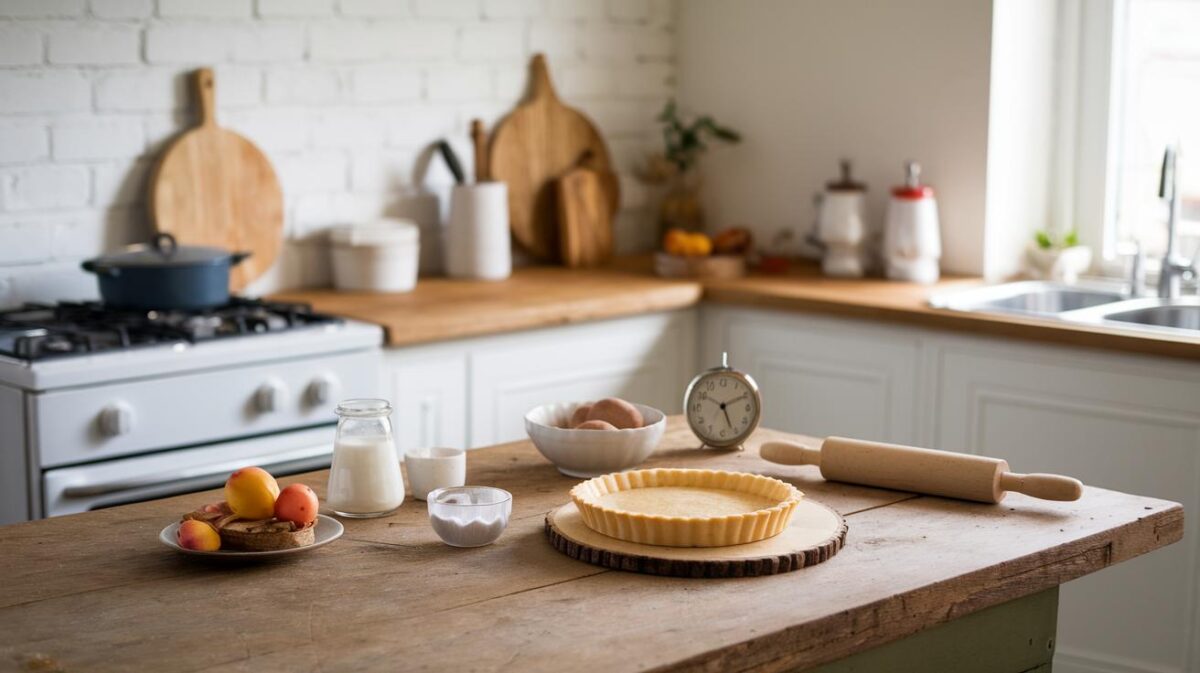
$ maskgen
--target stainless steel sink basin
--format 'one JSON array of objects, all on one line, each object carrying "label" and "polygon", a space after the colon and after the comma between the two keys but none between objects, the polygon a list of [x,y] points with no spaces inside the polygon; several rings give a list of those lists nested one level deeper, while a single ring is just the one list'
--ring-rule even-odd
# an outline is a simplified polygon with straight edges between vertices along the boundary
[{"label": "stainless steel sink basin", "polygon": [[1084,286],[1038,281],[1023,281],[979,288],[935,296],[930,299],[930,304],[936,307],[962,311],[1015,313],[1048,316],[1118,302],[1124,297],[1118,287],[1101,285]]},{"label": "stainless steel sink basin", "polygon": [[1121,323],[1128,327],[1133,325],[1152,328],[1189,331],[1200,335],[1200,297],[1185,297],[1169,300],[1156,298],[1132,300],[1114,304],[1101,311],[1082,312],[1081,318],[1097,318],[1102,322]]}]

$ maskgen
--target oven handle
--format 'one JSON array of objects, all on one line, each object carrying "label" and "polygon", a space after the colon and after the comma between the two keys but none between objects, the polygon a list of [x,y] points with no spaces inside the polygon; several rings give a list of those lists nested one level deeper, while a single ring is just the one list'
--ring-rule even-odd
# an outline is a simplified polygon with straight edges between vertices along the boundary
[{"label": "oven handle", "polygon": [[269,465],[316,457],[330,452],[330,446],[326,444],[285,452],[272,453],[226,461],[212,465],[197,466],[136,477],[92,484],[81,484],[63,488],[62,497],[69,498],[95,497],[142,488],[165,485],[188,479],[215,477],[252,465]]}]

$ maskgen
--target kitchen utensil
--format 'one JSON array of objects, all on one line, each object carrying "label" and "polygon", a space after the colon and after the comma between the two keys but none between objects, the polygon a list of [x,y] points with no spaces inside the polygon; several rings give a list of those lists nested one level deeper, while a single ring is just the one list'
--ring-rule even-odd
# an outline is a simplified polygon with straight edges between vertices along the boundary
[{"label": "kitchen utensil", "polygon": [[847,532],[845,519],[827,506],[806,498],[797,504],[788,527],[776,536],[756,542],[724,547],[672,547],[645,545],[616,539],[596,532],[587,526],[574,502],[562,505],[546,515],[546,535],[554,548],[574,559],[614,569],[647,574],[701,578],[744,577],[776,574],[793,571],[829,560],[844,546]]},{"label": "kitchen utensil", "polygon": [[534,55],[531,65],[532,82],[531,95],[493,130],[487,166],[489,179],[506,182],[509,187],[509,217],[514,239],[536,259],[556,261],[560,253],[557,212],[554,202],[553,181],[575,167],[580,157],[590,150],[593,154],[590,167],[602,173],[611,169],[610,157],[603,139],[587,117],[562,103],[554,90],[543,54]]},{"label": "kitchen utensil", "polygon": [[783,441],[765,442],[760,449],[760,455],[768,461],[789,465],[818,465],[824,479],[989,503],[1000,503],[1008,490],[1047,500],[1072,501],[1081,497],[1082,484],[1074,478],[1049,474],[1022,474],[1011,472],[1006,461],[982,456],[829,436],[818,448]]},{"label": "kitchen utensil", "polygon": [[373,518],[387,515],[402,505],[405,495],[403,479],[394,443],[389,419],[392,409],[387,401],[379,399],[352,399],[341,402],[337,407],[338,422],[328,483],[326,504],[337,515],[350,518]]},{"label": "kitchen utensil", "polygon": [[561,473],[573,477],[588,478],[634,467],[648,458],[660,442],[665,430],[665,413],[646,405],[634,404],[643,415],[643,427],[615,430],[577,430],[567,427],[572,414],[582,403],[545,404],[530,410],[525,417],[526,432],[539,452],[557,467]]},{"label": "kitchen utensil", "polygon": [[341,537],[345,531],[342,523],[327,515],[318,514],[314,530],[315,540],[311,545],[266,551],[227,550],[203,551],[184,548],[177,543],[177,533],[180,523],[175,521],[160,531],[159,539],[164,545],[184,554],[205,557],[210,559],[239,560],[265,560],[307,552],[330,543]]},{"label": "kitchen utensil", "polygon": [[689,384],[684,394],[684,408],[689,426],[697,437],[707,446],[719,448],[742,448],[742,444],[758,426],[762,411],[762,397],[756,382],[750,375],[729,366],[727,353],[722,353],[722,365],[700,372]]},{"label": "kitchen utensil", "polygon": [[933,189],[920,183],[920,165],[912,161],[905,163],[906,176],[904,184],[893,189],[888,206],[884,235],[884,257],[887,277],[891,279],[923,283],[934,283],[939,277],[939,262],[941,251],[938,211]]},{"label": "kitchen utensil", "polygon": [[417,448],[406,451],[405,462],[409,485],[414,497],[419,500],[425,500],[430,492],[443,488],[463,486],[465,482],[466,468],[466,458],[464,449],[446,448]]},{"label": "kitchen utensil", "polygon": [[470,185],[458,185],[452,189],[444,252],[446,274],[451,277],[484,280],[504,280],[512,274],[511,237],[508,221],[507,185],[503,182],[487,182]]},{"label": "kitchen utensil", "polygon": [[487,163],[487,134],[482,119],[473,119],[471,123],[471,134],[474,152],[475,178],[475,182],[484,182],[488,180]]},{"label": "kitchen utensil", "polygon": [[236,292],[261,275],[275,262],[283,241],[283,204],[281,188],[269,160],[249,139],[217,126],[215,119],[214,77],[211,69],[203,68],[195,72],[194,81],[200,106],[200,125],[184,133],[166,150],[151,177],[149,202],[151,218],[157,231],[174,234],[182,243],[248,251],[253,256],[230,273],[230,288]]},{"label": "kitchen utensil", "polygon": [[412,290],[417,282],[420,244],[419,229],[416,224],[408,220],[394,219],[381,219],[370,223],[338,226],[330,234],[334,287],[341,290],[385,292],[407,292]]},{"label": "kitchen utensil", "polygon": [[194,310],[214,307],[229,303],[230,270],[251,256],[249,252],[229,252],[221,248],[198,246],[180,246],[172,235],[160,232],[150,243],[132,246],[127,251],[83,261],[81,267],[98,276],[100,293],[105,304],[113,308],[144,310]]},{"label": "kitchen utensil", "polygon": [[594,267],[610,259],[613,251],[613,211],[600,174],[593,169],[580,167],[571,170],[556,181],[555,185],[559,224],[560,253],[564,264],[569,267]]},{"label": "kitchen utensil", "polygon": [[437,148],[439,152],[444,159],[457,184],[461,185],[465,183],[465,173],[457,156],[450,145],[446,140],[442,140],[437,143]]},{"label": "kitchen utensil", "polygon": [[818,211],[816,237],[823,251],[822,268],[826,275],[837,277],[862,277],[864,273],[861,246],[866,233],[865,210],[866,186],[852,178],[852,165],[847,159],[841,162],[841,176],[839,180],[829,182],[817,199]]},{"label": "kitchen utensil", "polygon": [[512,508],[512,494],[502,489],[484,486],[461,486],[438,489],[428,494],[427,507],[431,523],[436,533],[446,544],[457,547],[476,547],[490,544],[500,537],[507,526]]},{"label": "kitchen utensil", "polygon": [[741,255],[714,255],[702,257],[691,257],[658,252],[654,256],[654,267],[656,275],[665,278],[684,278],[717,280],[741,278],[746,275],[746,258]]}]

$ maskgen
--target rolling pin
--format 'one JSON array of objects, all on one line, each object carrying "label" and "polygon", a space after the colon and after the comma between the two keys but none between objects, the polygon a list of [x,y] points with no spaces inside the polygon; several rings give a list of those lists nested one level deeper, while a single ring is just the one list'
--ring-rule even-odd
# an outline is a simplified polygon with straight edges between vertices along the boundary
[{"label": "rolling pin", "polygon": [[1005,460],[981,456],[830,436],[817,448],[784,441],[765,442],[759,450],[764,460],[785,465],[817,465],[825,479],[918,493],[990,503],[999,503],[1009,490],[1046,500],[1071,501],[1081,498],[1083,484],[1075,478],[1050,474],[1023,474],[1011,472]]}]

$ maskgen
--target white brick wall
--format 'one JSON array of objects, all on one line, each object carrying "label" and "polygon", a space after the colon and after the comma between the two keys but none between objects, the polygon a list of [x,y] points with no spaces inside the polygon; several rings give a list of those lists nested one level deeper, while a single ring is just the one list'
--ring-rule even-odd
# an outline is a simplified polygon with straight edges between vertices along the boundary
[{"label": "white brick wall", "polygon": [[286,260],[256,292],[326,280],[327,270],[313,267],[312,239],[333,224],[392,213],[433,212],[428,201],[447,192],[448,174],[428,149],[437,138],[450,137],[472,171],[467,129],[470,119],[482,116],[490,127],[514,105],[526,85],[528,60],[533,53],[546,52],[562,98],[592,116],[605,134],[623,177],[627,204],[618,221],[618,246],[630,250],[648,243],[651,201],[628,173],[660,141],[653,118],[674,88],[675,0],[0,0],[0,306],[28,299],[74,298],[94,292],[94,283],[77,269],[79,260],[147,237],[146,183],[165,142],[195,122],[187,73],[204,64],[216,69],[218,122],[253,139],[272,159],[283,186],[289,238],[285,254],[308,248],[303,260]]}]

